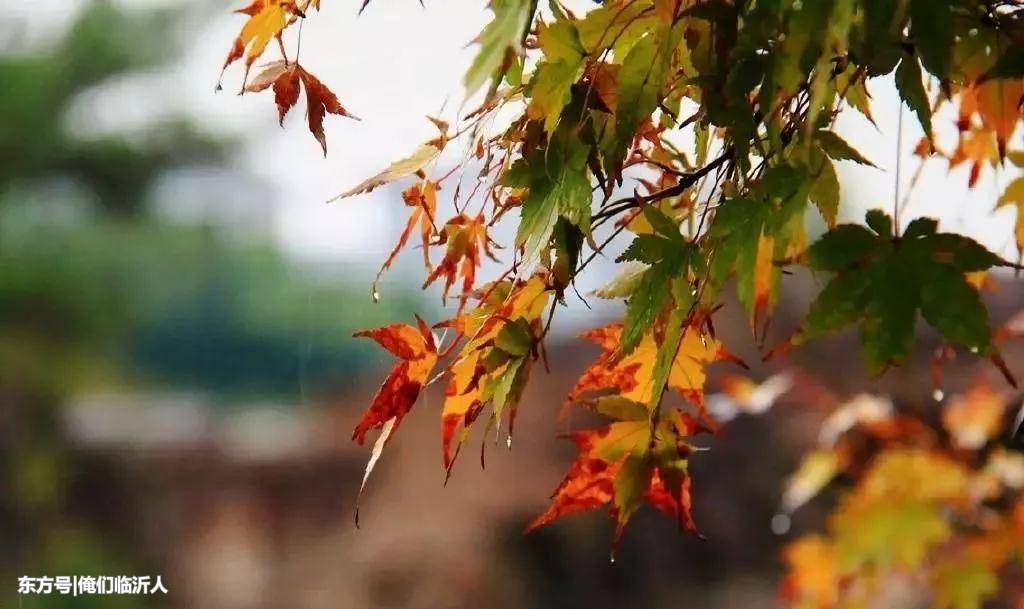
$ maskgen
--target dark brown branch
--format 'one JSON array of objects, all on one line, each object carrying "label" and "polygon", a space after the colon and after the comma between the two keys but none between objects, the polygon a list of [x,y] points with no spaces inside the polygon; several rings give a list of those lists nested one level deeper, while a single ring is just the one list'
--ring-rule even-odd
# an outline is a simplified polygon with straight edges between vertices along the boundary
[{"label": "dark brown branch", "polygon": [[645,196],[635,195],[619,199],[611,203],[595,214],[591,218],[592,223],[602,219],[614,216],[625,211],[679,195],[696,184],[701,179],[733,158],[733,150],[729,149],[699,170],[689,173],[683,174],[678,183],[672,186]]}]

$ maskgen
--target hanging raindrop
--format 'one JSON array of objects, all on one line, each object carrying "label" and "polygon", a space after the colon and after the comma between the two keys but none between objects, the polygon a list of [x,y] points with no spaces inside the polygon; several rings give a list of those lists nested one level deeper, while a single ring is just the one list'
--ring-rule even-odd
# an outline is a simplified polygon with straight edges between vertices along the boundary
[{"label": "hanging raindrop", "polygon": [[770,524],[771,531],[776,535],[780,536],[786,534],[789,530],[791,526],[791,519],[787,514],[779,513],[772,517]]}]

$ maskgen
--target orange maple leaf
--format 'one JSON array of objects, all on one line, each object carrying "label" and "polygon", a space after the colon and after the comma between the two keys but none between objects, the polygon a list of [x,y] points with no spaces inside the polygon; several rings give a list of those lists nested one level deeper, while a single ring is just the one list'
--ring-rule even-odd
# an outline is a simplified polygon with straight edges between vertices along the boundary
[{"label": "orange maple leaf", "polygon": [[980,179],[982,169],[987,165],[998,166],[1000,158],[996,140],[991,130],[977,127],[973,127],[968,131],[960,134],[957,148],[949,159],[950,169],[964,162],[970,162],[969,187],[974,188]]},{"label": "orange maple leaf", "polygon": [[420,224],[423,260],[428,272],[432,269],[429,254],[429,247],[431,238],[437,231],[433,221],[436,211],[439,183],[427,180],[413,185],[402,192],[402,197],[405,204],[413,209],[396,244],[378,271],[373,284],[373,293],[376,299],[380,277],[389,268],[400,251],[404,248],[418,223]]},{"label": "orange maple leaf", "polygon": [[279,114],[279,121],[282,125],[286,114],[297,102],[300,94],[300,86],[305,89],[307,101],[307,120],[310,131],[320,144],[325,155],[327,151],[323,122],[326,112],[358,120],[358,118],[347,111],[333,92],[307,70],[297,63],[280,60],[268,64],[260,74],[243,89],[248,92],[260,92],[272,86]]},{"label": "orange maple leaf", "polygon": [[[652,398],[654,370],[658,347],[652,333],[646,334],[635,349],[623,358],[619,356],[619,344],[623,327],[619,322],[584,332],[580,337],[600,345],[603,351],[599,357],[582,375],[567,397],[566,403],[578,402],[594,393],[613,391],[625,398],[647,404]],[[704,388],[707,376],[705,366],[716,361],[739,361],[719,341],[702,334],[698,328],[691,326],[685,332],[669,374],[668,385],[693,404],[703,414],[705,405]]]},{"label": "orange maple leaf", "polygon": [[974,81],[964,87],[961,94],[958,125],[961,131],[968,130],[975,115],[979,118],[982,127],[993,134],[996,140],[1000,159],[1005,156],[1007,143],[1013,135],[1018,122],[1024,113],[1024,79],[1018,78],[993,79],[982,82]]},{"label": "orange maple leaf", "polygon": [[289,15],[298,11],[295,3],[289,0],[253,0],[248,6],[234,11],[249,16],[232,45],[223,65],[222,72],[235,61],[245,56],[246,74],[253,63],[260,57],[271,40],[279,36],[289,23]]},{"label": "orange maple leaf", "polygon": [[459,303],[460,311],[473,290],[476,272],[482,260],[480,255],[484,254],[496,261],[492,248],[493,240],[488,236],[486,224],[482,215],[473,218],[463,213],[448,221],[440,232],[435,245],[446,244],[445,255],[440,263],[427,278],[423,285],[424,289],[441,277],[445,277],[442,300],[446,300],[451,287],[459,275],[463,279]]},{"label": "orange maple leaf", "polygon": [[391,431],[398,426],[406,414],[410,411],[438,360],[437,350],[432,332],[423,320],[417,317],[417,328],[406,324],[395,324],[374,329],[355,332],[354,337],[370,337],[402,361],[395,366],[376,393],[370,405],[353,431],[353,439],[360,444],[364,443],[366,434],[370,429],[381,428],[394,418]]},{"label": "orange maple leaf", "polygon": [[[461,335],[470,337],[449,369],[450,375],[441,420],[443,462],[449,473],[460,448],[467,438],[469,429],[488,403],[492,403],[491,425],[497,425],[506,409],[509,417],[508,432],[511,436],[520,391],[529,373],[534,348],[532,344],[539,329],[540,316],[548,302],[550,289],[543,275],[536,275],[527,281],[495,283],[487,289],[480,306],[469,313],[461,314],[443,325],[456,328]],[[514,337],[512,330],[529,327],[529,335],[519,331],[519,336],[530,342],[528,346],[518,341],[502,341],[503,330]],[[456,432],[462,431],[456,443]]]},{"label": "orange maple leaf", "polygon": [[690,476],[686,472],[686,459],[692,449],[683,440],[701,427],[681,411],[675,410],[668,420],[658,423],[652,437],[650,421],[645,416],[638,420],[616,421],[603,428],[576,432],[567,435],[578,447],[579,455],[553,493],[551,505],[527,526],[526,533],[564,516],[609,505],[610,514],[616,522],[612,548],[617,545],[630,518],[644,502],[678,520],[681,529],[694,533],[698,532],[692,516]]}]

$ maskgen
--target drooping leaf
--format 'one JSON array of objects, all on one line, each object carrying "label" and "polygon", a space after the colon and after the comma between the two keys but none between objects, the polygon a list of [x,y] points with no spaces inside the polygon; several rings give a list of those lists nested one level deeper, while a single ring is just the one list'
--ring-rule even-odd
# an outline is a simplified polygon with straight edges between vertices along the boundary
[{"label": "drooping leaf", "polygon": [[831,159],[823,155],[816,155],[821,157],[818,171],[814,178],[809,193],[809,198],[815,205],[822,216],[830,227],[835,226],[840,202],[840,186],[834,165]]},{"label": "drooping leaf", "polygon": [[835,132],[826,130],[821,130],[817,132],[815,137],[817,142],[828,156],[835,160],[849,160],[867,166],[875,167],[875,164],[869,160],[837,134]]},{"label": "drooping leaf", "polygon": [[251,4],[237,11],[249,17],[234,41],[223,67],[227,68],[230,64],[244,56],[247,69],[260,57],[271,40],[280,35],[281,31],[287,26],[291,9],[294,9],[294,3],[287,0],[254,0]]},{"label": "drooping leaf", "polygon": [[354,187],[334,197],[331,201],[369,192],[380,186],[414,174],[423,169],[435,159],[441,153],[441,148],[434,143],[428,143],[420,146],[413,154],[406,158],[391,164],[388,168],[368,178]]},{"label": "drooping leaf", "polygon": [[283,125],[285,114],[298,102],[300,87],[305,90],[307,99],[307,120],[310,131],[320,144],[325,156],[327,151],[323,122],[325,115],[329,113],[350,118],[356,118],[345,109],[334,94],[314,76],[297,63],[289,63],[284,59],[270,64],[250,83],[245,87],[245,91],[260,92],[272,86],[279,114],[279,122]]},{"label": "drooping leaf", "polygon": [[397,242],[376,275],[373,288],[374,295],[378,295],[377,284],[382,274],[390,267],[397,255],[404,247],[419,222],[422,252],[425,267],[430,271],[431,267],[429,255],[429,249],[432,236],[437,230],[434,224],[437,206],[437,198],[438,184],[430,180],[408,187],[402,194],[403,201],[407,206],[412,208],[409,218]]},{"label": "drooping leaf", "polygon": [[896,71],[896,86],[901,98],[916,115],[927,137],[932,140],[933,135],[931,115],[931,105],[924,87],[923,78],[919,63],[913,55],[904,55]]},{"label": "drooping leaf", "polygon": [[467,439],[471,427],[487,405],[491,406],[488,429],[497,428],[506,413],[508,420],[507,438],[511,438],[515,412],[534,357],[541,315],[548,302],[551,289],[540,275],[521,282],[505,282],[485,289],[486,299],[474,310],[460,314],[449,324],[468,339],[451,366],[441,418],[444,467],[450,472],[459,449]]},{"label": "drooping leaf", "polygon": [[547,149],[539,149],[529,156],[519,160],[513,168],[529,187],[529,192],[522,204],[520,224],[516,236],[516,243],[524,248],[523,263],[527,264],[536,260],[543,248],[547,247],[559,218],[564,218],[577,227],[585,234],[589,234],[591,211],[591,188],[587,165],[588,147],[568,129],[560,129],[551,139]]},{"label": "drooping leaf", "polygon": [[563,109],[569,103],[571,86],[581,77],[585,55],[575,26],[566,19],[561,17],[552,24],[541,24],[537,37],[545,59],[538,66],[530,83],[530,102],[526,112],[531,118],[542,121],[548,134],[554,131]]},{"label": "drooping leaf", "polygon": [[891,223],[882,215],[868,213],[876,233],[855,225],[838,226],[809,248],[807,258],[811,268],[838,273],[812,303],[804,323],[801,338],[811,338],[839,330],[855,322],[859,324],[862,350],[870,371],[878,373],[890,364],[904,362],[912,346],[917,312],[948,339],[977,352],[987,352],[990,342],[987,314],[975,287],[968,282],[965,273],[985,270],[1004,262],[972,239],[949,233],[937,233],[935,221],[920,219],[912,221],[900,238],[891,238]]},{"label": "drooping leaf", "polygon": [[619,87],[615,117],[614,136],[608,149],[604,150],[606,168],[611,175],[618,176],[625,153],[632,141],[639,125],[651,115],[658,106],[662,89],[665,85],[671,57],[671,38],[666,31],[658,30],[640,39],[624,58],[622,66],[618,73]]},{"label": "drooping leaf", "polygon": [[735,273],[737,294],[746,311],[752,327],[771,312],[777,300],[781,271],[776,262],[790,256],[804,240],[803,214],[812,186],[808,176],[799,174],[793,168],[781,166],[767,173],[762,182],[759,198],[736,198],[727,200],[717,208],[709,236],[714,247],[710,278],[714,285],[722,286],[731,273]]},{"label": "drooping leaf", "polygon": [[520,45],[524,33],[530,25],[537,0],[491,0],[490,7],[494,14],[493,20],[484,28],[476,42],[480,45],[478,52],[466,74],[464,80],[467,95],[474,93],[490,79],[496,83],[500,80]]},{"label": "drooping leaf", "polygon": [[[655,393],[655,368],[660,348],[651,331],[644,335],[634,350],[620,358],[623,328],[621,324],[612,324],[583,333],[580,337],[601,346],[602,354],[581,376],[567,397],[567,403],[582,401],[590,395],[612,391],[624,398],[640,403],[647,404],[657,397]],[[689,328],[683,333],[667,374],[667,385],[699,408],[703,406],[705,385],[707,376],[706,367],[713,362],[736,359],[718,341],[700,333],[696,328]]]},{"label": "drooping leaf", "polygon": [[375,329],[356,332],[354,336],[371,338],[402,361],[396,365],[381,386],[353,432],[353,440],[362,445],[369,430],[383,427],[389,420],[394,419],[393,427],[397,428],[401,421],[413,406],[437,361],[437,351],[432,332],[422,320],[417,318],[418,328],[403,324],[395,324]]},{"label": "drooping leaf", "polygon": [[653,437],[648,419],[614,422],[602,429],[573,432],[569,437],[576,444],[579,455],[553,493],[551,506],[528,525],[528,532],[564,516],[607,506],[616,523],[612,549],[617,545],[628,521],[645,501],[679,521],[681,530],[697,532],[691,513],[690,478],[686,471],[686,460],[690,450],[685,440],[696,430],[690,421],[676,413],[669,420],[658,424]]},{"label": "drooping leaf", "polygon": [[947,79],[951,71],[952,53],[954,46],[954,18],[951,9],[953,3],[949,0],[910,0],[909,7],[911,22],[911,35],[924,67],[932,74],[941,79]]},{"label": "drooping leaf", "polygon": [[1024,178],[1018,178],[1007,186],[1000,197],[997,202],[997,207],[1012,206],[1016,209],[1015,233],[1018,249],[1024,253]]},{"label": "drooping leaf", "polygon": [[[695,254],[693,246],[682,237],[678,226],[654,208],[649,207],[644,209],[644,216],[654,228],[655,233],[639,235],[618,260],[635,260],[651,265],[639,277],[629,297],[625,322],[620,344],[620,352],[627,355],[648,331],[667,303],[672,301],[672,285],[678,281],[688,285],[688,272],[691,259]],[[675,302],[674,306],[681,308],[687,307],[685,302]]]},{"label": "drooping leaf", "polygon": [[451,286],[455,283],[457,275],[463,278],[460,293],[460,310],[470,295],[475,283],[476,271],[485,255],[493,259],[492,241],[487,232],[487,228],[482,217],[471,218],[465,214],[460,214],[446,223],[439,233],[437,243],[445,245],[445,253],[443,258],[426,279],[422,288],[427,287],[444,276],[444,287],[441,300],[446,300]]}]

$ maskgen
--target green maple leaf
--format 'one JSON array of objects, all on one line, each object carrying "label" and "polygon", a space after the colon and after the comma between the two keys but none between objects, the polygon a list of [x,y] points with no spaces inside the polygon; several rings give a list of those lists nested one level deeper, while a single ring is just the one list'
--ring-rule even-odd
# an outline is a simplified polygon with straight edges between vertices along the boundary
[{"label": "green maple leaf", "polygon": [[538,41],[545,58],[539,63],[530,84],[529,115],[537,119],[543,119],[545,130],[549,133],[554,131],[563,110],[571,98],[571,89],[582,73],[586,53],[580,41],[577,29],[564,15],[557,13],[558,17],[553,23],[542,25],[538,34]]},{"label": "green maple leaf", "polygon": [[1006,263],[970,238],[950,233],[938,233],[935,220],[923,218],[915,219],[899,237],[893,236],[891,220],[877,209],[867,213],[868,227],[849,224],[837,226],[808,249],[808,264],[813,269],[836,273],[810,306],[801,334],[804,338],[812,338],[840,330],[854,323],[859,325],[862,351],[870,370],[875,373],[906,360],[912,348],[917,312],[947,339],[977,352],[987,353],[990,347],[990,334],[986,310],[975,287],[966,280],[965,273],[984,270]]},{"label": "green maple leaf", "polygon": [[509,55],[515,53],[525,32],[529,26],[536,6],[536,0],[492,0],[490,6],[495,18],[483,30],[477,40],[480,44],[480,48],[465,76],[464,81],[468,96],[476,91],[490,78],[495,83],[499,81],[510,64]]},{"label": "green maple leaf", "polygon": [[655,229],[655,233],[638,235],[617,261],[637,261],[650,265],[639,277],[628,301],[625,323],[620,341],[620,353],[627,354],[633,350],[675,293],[675,307],[686,308],[692,297],[687,290],[687,274],[693,262],[697,259],[695,246],[682,237],[678,225],[654,207],[645,207],[644,216]]},{"label": "green maple leaf", "polygon": [[916,57],[905,53],[896,70],[895,78],[897,89],[901,98],[917,116],[927,138],[932,138],[931,106],[923,82],[923,77],[921,67]]},{"label": "green maple leaf", "polygon": [[551,138],[547,147],[538,149],[516,162],[502,180],[503,185],[528,188],[529,192],[521,207],[521,219],[516,238],[516,244],[524,247],[523,263],[529,263],[537,258],[550,241],[559,218],[563,218],[576,227],[586,236],[590,231],[591,205],[591,186],[587,164],[590,148],[576,134],[575,130],[562,126]]}]

